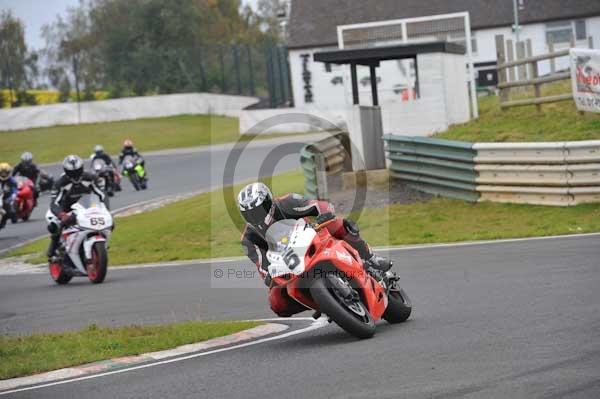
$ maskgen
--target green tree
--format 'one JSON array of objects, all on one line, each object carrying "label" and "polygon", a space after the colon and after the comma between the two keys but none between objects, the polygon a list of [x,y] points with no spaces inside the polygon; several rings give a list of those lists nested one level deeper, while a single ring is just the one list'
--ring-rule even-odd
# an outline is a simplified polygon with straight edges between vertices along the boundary
[{"label": "green tree", "polygon": [[[34,86],[34,81],[37,75],[37,54],[28,51],[25,41],[25,31],[24,24],[18,19],[14,17],[10,11],[2,11],[0,14],[0,86],[9,89],[9,100],[15,107],[24,103],[31,103],[31,97],[27,96],[25,91]],[[13,98],[13,91],[17,92],[17,98]]]}]

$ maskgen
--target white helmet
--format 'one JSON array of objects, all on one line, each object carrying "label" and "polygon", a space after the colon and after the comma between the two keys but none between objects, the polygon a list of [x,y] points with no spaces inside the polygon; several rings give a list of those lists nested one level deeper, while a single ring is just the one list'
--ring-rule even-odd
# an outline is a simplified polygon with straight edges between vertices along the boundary
[{"label": "white helmet", "polygon": [[238,206],[242,216],[247,223],[261,230],[265,230],[270,226],[273,221],[275,206],[272,193],[266,185],[262,183],[252,183],[243,188],[238,195]]},{"label": "white helmet", "polygon": [[69,155],[64,159],[63,164],[63,169],[65,173],[71,180],[75,181],[79,181],[83,173],[84,169],[83,161],[79,156],[75,155]]},{"label": "white helmet", "polygon": [[104,151],[104,147],[101,145],[96,145],[94,148],[94,152],[97,154],[103,153]]},{"label": "white helmet", "polygon": [[32,153],[27,151],[28,152],[23,152],[21,155],[21,160],[24,162],[32,162],[33,158],[33,157]]}]

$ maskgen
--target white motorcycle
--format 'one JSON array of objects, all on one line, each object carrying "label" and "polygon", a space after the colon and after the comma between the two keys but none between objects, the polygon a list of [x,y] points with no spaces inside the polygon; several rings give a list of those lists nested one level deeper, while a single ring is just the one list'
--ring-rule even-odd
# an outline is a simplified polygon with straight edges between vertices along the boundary
[{"label": "white motorcycle", "polygon": [[[107,249],[109,240],[113,227],[113,218],[107,207],[93,195],[86,195],[71,207],[72,211],[76,216],[76,225],[64,228],[61,235],[59,250],[58,262],[49,264],[50,275],[57,284],[67,284],[73,277],[86,276],[94,284],[102,283],[106,277],[108,262]],[[46,214],[47,222],[52,222],[60,224],[60,220],[49,210]]]}]

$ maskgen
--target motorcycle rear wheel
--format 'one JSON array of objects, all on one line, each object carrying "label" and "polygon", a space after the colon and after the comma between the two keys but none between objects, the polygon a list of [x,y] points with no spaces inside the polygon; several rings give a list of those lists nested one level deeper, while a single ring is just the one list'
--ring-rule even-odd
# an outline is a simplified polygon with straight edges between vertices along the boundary
[{"label": "motorcycle rear wheel", "polygon": [[73,276],[66,274],[62,265],[58,263],[50,263],[49,266],[50,275],[54,282],[59,285],[64,285],[69,283]]},{"label": "motorcycle rear wheel", "polygon": [[103,282],[106,276],[107,271],[108,259],[105,243],[103,242],[96,242],[92,248],[92,256],[91,263],[87,265],[88,279],[94,284],[99,284]]},{"label": "motorcycle rear wheel", "polygon": [[382,317],[387,321],[392,324],[400,323],[406,321],[409,317],[411,313],[412,309],[412,305],[410,299],[402,288],[397,291],[390,291],[388,298],[388,305]]},{"label": "motorcycle rear wheel", "polygon": [[[360,301],[355,302],[352,307],[356,306],[356,309],[362,308],[362,312],[356,312],[352,310],[346,305],[341,303],[340,297],[334,293],[334,284],[328,280],[336,277],[322,277],[315,280],[310,289],[311,296],[318,306],[320,311],[329,317],[344,330],[360,339],[371,338],[375,333],[375,322],[363,303]],[[361,315],[358,313],[365,313]]]}]

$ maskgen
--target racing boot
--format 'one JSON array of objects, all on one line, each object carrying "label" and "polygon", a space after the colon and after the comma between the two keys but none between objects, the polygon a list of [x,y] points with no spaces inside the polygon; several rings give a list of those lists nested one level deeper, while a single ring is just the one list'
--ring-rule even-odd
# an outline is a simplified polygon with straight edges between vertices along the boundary
[{"label": "racing boot", "polygon": [[365,261],[364,262],[365,267],[368,271],[368,269],[374,269],[384,273],[390,270],[393,265],[392,261],[386,258],[378,256],[373,254],[370,258]]},{"label": "racing boot", "polygon": [[50,243],[47,252],[48,261],[51,263],[56,263],[58,259],[59,237],[57,237],[51,236]]},{"label": "racing boot", "polygon": [[383,281],[387,273],[391,268],[393,266],[393,262],[390,260],[373,254],[369,259],[363,261],[364,269],[379,282]]}]

